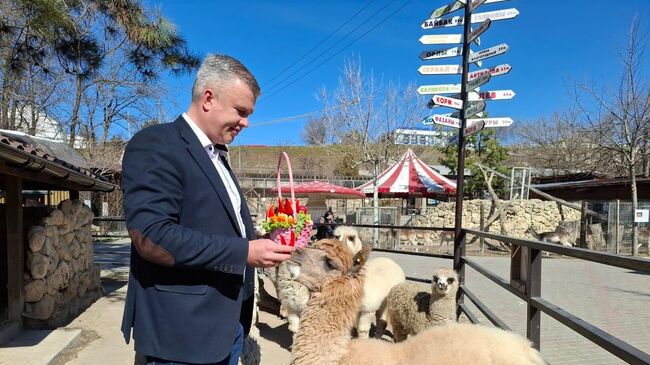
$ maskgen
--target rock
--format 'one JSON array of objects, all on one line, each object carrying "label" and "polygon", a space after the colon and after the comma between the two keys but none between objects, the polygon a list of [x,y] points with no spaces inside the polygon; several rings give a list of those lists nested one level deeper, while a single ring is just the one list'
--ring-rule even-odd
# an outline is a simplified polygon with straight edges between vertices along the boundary
[{"label": "rock", "polygon": [[52,274],[58,266],[60,261],[57,251],[53,249],[51,254],[49,255],[48,274]]},{"label": "rock", "polygon": [[29,252],[27,259],[27,269],[30,273],[32,278],[36,279],[40,279],[44,278],[47,273],[49,262],[49,258],[39,253],[33,253]]},{"label": "rock", "polygon": [[55,305],[55,300],[53,296],[49,294],[45,294],[42,299],[37,302],[33,303],[26,303],[24,313],[23,311],[23,316],[36,319],[45,320],[51,317],[53,313]]},{"label": "rock", "polygon": [[27,283],[24,285],[23,290],[24,298],[25,302],[36,302],[42,299],[42,298],[46,292],[46,285],[45,280],[39,279]]},{"label": "rock", "polygon": [[29,247],[32,252],[37,252],[41,249],[45,242],[46,237],[45,234],[45,230],[43,226],[34,225],[29,229],[28,236]]}]

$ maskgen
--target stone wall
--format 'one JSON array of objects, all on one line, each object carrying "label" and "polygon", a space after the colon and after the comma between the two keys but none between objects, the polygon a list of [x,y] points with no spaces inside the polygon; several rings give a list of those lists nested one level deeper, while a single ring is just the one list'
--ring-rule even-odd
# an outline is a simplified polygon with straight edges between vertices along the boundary
[{"label": "stone wall", "polygon": [[[532,199],[534,200],[503,201],[511,207],[506,208],[505,234],[509,236],[524,237],[531,239],[535,238],[527,230],[531,227],[536,233],[554,231],[561,220],[559,209],[555,202]],[[455,215],[455,202],[441,203],[435,207],[429,209],[421,216],[417,216],[411,221],[412,226],[454,227]],[[418,231],[409,231],[403,230],[400,235],[401,244],[437,245],[441,243],[449,244],[453,240],[440,232]],[[463,228],[480,229],[480,205],[484,205],[484,219],[487,221],[491,204],[490,200],[468,200],[463,202]],[[565,221],[579,221],[581,212],[563,206]],[[489,232],[501,233],[501,224],[498,219],[489,228]]]},{"label": "stone wall", "polygon": [[102,295],[100,284],[100,271],[98,266],[93,263],[93,251],[91,227],[93,216],[92,211],[78,200],[65,200],[55,209],[40,208],[24,209],[25,222],[38,221],[27,226],[26,260],[23,292],[25,303],[23,314],[25,327],[30,328],[52,328],[66,324]]}]

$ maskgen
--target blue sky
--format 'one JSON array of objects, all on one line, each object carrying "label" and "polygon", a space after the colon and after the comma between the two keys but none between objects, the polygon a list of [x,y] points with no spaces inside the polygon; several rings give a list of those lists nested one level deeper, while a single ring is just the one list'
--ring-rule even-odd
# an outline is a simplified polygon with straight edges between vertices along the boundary
[{"label": "blue sky", "polygon": [[[421,45],[418,40],[424,34],[462,33],[462,27],[452,27],[425,31],[419,26],[434,9],[451,1],[396,0],[320,1],[277,1],[149,0],[147,4],[158,6],[163,15],[176,24],[181,35],[187,39],[190,48],[200,56],[210,53],[225,53],[240,59],[255,75],[261,85],[263,94],[251,119],[251,127],[238,136],[234,144],[302,144],[300,133],[307,119],[303,117],[276,123],[268,123],[282,118],[301,115],[323,109],[316,96],[323,86],[334,91],[345,60],[359,57],[364,71],[374,73],[375,77],[406,84],[413,81],[418,85],[460,82],[460,76],[420,76],[416,70],[423,64],[460,64],[460,57],[423,62],[417,56],[424,50],[446,47]],[[481,47],[471,47],[475,51],[505,42],[511,47],[506,54],[484,61],[484,67],[509,63],[513,68],[509,74],[494,78],[481,90],[513,89],[517,97],[508,101],[491,101],[487,109],[491,116],[511,116],[517,124],[534,120],[571,106],[566,86],[575,80],[614,85],[623,67],[616,50],[624,46],[633,16],[638,13],[647,51],[643,60],[646,79],[650,72],[650,0],[607,1],[603,0],[527,0],[514,0],[482,5],[477,12],[517,7],[521,14],[516,19],[493,22],[489,30],[483,34]],[[193,75],[179,78],[166,77],[164,81],[170,86],[174,98],[163,102],[168,118],[173,118],[188,107],[193,79]],[[366,5],[354,19],[296,65],[272,81],[275,76],[313,47]],[[330,60],[283,90],[277,91],[331,56]],[[342,48],[377,24],[376,28],[347,48]],[[337,42],[333,48],[321,56],[316,57]],[[461,10],[450,15],[462,15]],[[289,76],[289,80],[275,84]],[[365,22],[376,11],[376,16]]]}]

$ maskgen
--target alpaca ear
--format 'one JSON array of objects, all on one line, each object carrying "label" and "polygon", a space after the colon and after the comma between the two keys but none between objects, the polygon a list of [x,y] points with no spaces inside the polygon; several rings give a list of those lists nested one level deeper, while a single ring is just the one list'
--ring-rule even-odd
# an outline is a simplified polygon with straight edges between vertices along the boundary
[{"label": "alpaca ear", "polygon": [[363,266],[367,261],[369,255],[371,251],[371,246],[369,245],[362,245],[362,249],[355,255],[353,259],[353,263],[352,267],[350,271],[353,273],[358,273]]}]

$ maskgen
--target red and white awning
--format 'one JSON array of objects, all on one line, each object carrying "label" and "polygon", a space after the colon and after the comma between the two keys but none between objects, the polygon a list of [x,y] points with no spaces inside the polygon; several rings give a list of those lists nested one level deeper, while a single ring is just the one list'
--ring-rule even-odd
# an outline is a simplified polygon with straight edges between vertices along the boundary
[{"label": "red and white awning", "polygon": [[[456,184],[451,180],[443,176],[435,170],[423,162],[415,155],[410,148],[399,159],[396,163],[381,173],[378,177],[378,191],[381,196],[420,196],[431,197],[454,194],[456,190]],[[373,195],[373,182],[372,180],[356,188],[367,195]]]}]

